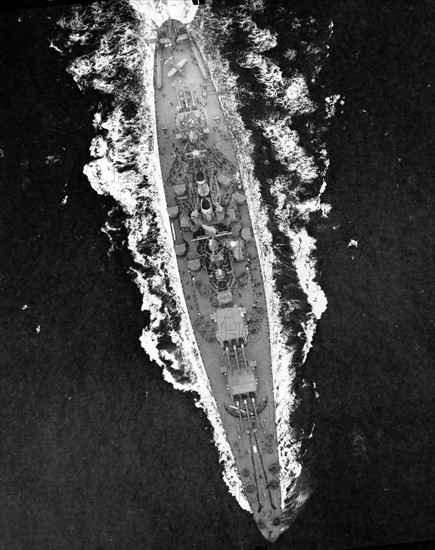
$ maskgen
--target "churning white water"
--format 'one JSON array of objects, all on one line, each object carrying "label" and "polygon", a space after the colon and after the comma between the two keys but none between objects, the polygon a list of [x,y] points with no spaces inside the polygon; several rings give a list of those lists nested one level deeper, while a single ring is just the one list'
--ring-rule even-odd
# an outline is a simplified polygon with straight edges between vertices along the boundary
[{"label": "churning white water", "polygon": [[[278,262],[268,227],[269,211],[263,201],[259,182],[254,175],[253,140],[239,113],[238,89],[240,84],[219,47],[235,16],[247,32],[249,38],[238,61],[242,67],[252,70],[264,89],[264,97],[278,108],[266,118],[253,121],[271,144],[274,155],[288,168],[288,173],[267,182],[278,204],[274,214],[293,251],[292,263],[311,309],[302,325],[304,336],[303,362],[311,347],[318,320],[326,308],[327,299],[316,281],[315,242],[304,226],[297,230],[290,225],[291,213],[297,211],[299,218],[307,222],[313,212],[319,211],[326,217],[330,208],[320,200],[326,185],[324,181],[318,196],[309,200],[301,200],[295,187],[289,192],[288,183],[295,175],[304,186],[320,176],[324,178],[327,162],[325,150],[320,151],[324,167],[319,167],[300,145],[298,133],[292,128],[292,116],[315,111],[304,76],[297,72],[291,77],[284,77],[280,69],[266,54],[276,45],[277,37],[272,30],[259,28],[250,16],[263,9],[261,0],[246,2],[241,11],[216,18],[210,5],[198,9],[188,0],[129,0],[135,15],[126,17],[107,6],[94,4],[86,10],[76,9],[72,18],[59,23],[70,30],[68,45],[88,44],[91,31],[103,29],[110,9],[111,23],[96,49],[75,59],[69,70],[80,88],[92,87],[114,96],[113,108],[109,113],[96,112],[93,123],[98,134],[91,143],[90,153],[93,158],[83,169],[95,192],[113,196],[127,215],[128,245],[135,263],[134,278],[143,296],[142,309],[150,312],[150,325],[142,331],[141,343],[149,357],[162,367],[164,378],[178,390],[195,390],[198,396],[196,404],[206,412],[214,431],[214,438],[223,468],[223,477],[230,491],[244,509],[251,510],[241,488],[235,464],[198,349],[188,315],[179,277],[166,208],[157,144],[153,81],[154,45],[150,40],[155,37],[157,28],[169,17],[192,25],[216,86],[235,148],[254,227],[262,269],[271,331],[271,346],[282,487],[282,507],[292,496],[292,513],[303,504],[308,495],[296,492],[294,481],[301,473],[300,443],[290,423],[290,415],[298,403],[292,388],[296,370],[293,363],[294,351],[287,343],[289,334],[282,321],[283,304],[287,312],[297,311],[299,303],[290,296],[283,296],[277,289],[274,275]],[[139,76],[139,81],[123,86],[115,78],[120,68]],[[122,106],[135,97],[137,114],[132,118],[126,117]],[[158,347],[163,334],[171,339],[173,346]],[[330,98],[329,105],[331,115],[338,98]],[[285,57],[290,60],[295,56],[289,49]]]}]

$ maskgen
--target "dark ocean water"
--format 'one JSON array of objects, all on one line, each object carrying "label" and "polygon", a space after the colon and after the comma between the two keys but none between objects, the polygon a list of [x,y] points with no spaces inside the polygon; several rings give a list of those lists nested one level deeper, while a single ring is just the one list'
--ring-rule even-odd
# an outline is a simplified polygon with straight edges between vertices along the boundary
[{"label": "dark ocean water", "polygon": [[[89,91],[82,95],[66,69],[78,52],[61,55],[48,45],[61,31],[55,22],[70,12],[66,7],[3,13],[1,19],[0,158],[1,412],[1,548],[129,549],[253,548],[338,549],[435,539],[433,455],[434,378],[433,257],[434,227],[433,152],[433,9],[429,2],[344,2],[293,2],[289,15],[317,19],[308,32],[325,33],[330,19],[335,23],[329,58],[311,92],[316,98],[339,93],[346,101],[325,135],[330,166],[325,200],[333,206],[328,219],[313,219],[309,230],[318,240],[319,281],[328,298],[328,308],[318,326],[314,346],[300,375],[315,383],[321,399],[314,408],[308,397],[303,400],[298,423],[314,417],[315,430],[305,449],[303,479],[313,490],[310,498],[290,529],[273,546],[265,543],[250,518],[226,491],[206,416],[194,406],[192,395],[178,393],[162,379],[160,369],[148,360],[138,341],[148,318],[141,310],[141,297],[128,272],[131,261],[123,243],[122,219],[112,199],[95,195],[81,169],[89,159],[93,115],[99,104],[109,105],[110,97]],[[276,21],[276,2],[258,22],[280,33],[275,57],[285,71],[282,52],[291,47],[300,51],[299,70],[306,75],[312,69],[303,54],[302,36],[291,33],[285,21]],[[101,229],[110,213],[119,221],[116,250],[108,255],[111,244]],[[310,146],[303,119],[296,122],[306,148]],[[248,128],[255,105],[246,104],[243,115]],[[235,51],[235,42],[226,45],[230,62]],[[346,247],[351,239],[358,240],[358,247]]]}]

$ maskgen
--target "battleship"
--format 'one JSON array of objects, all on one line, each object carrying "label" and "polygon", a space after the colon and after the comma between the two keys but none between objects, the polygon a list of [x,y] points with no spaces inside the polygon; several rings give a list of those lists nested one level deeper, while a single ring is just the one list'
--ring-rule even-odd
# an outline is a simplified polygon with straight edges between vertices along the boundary
[{"label": "battleship", "polygon": [[274,404],[269,325],[263,279],[254,232],[230,130],[219,100],[220,91],[216,88],[197,40],[195,29],[169,18],[158,30],[155,41],[154,79],[157,132],[160,163],[168,217],[185,303],[201,357],[235,461],[241,484],[241,490],[248,501],[260,532],[268,541],[276,541],[282,529],[280,473]]}]

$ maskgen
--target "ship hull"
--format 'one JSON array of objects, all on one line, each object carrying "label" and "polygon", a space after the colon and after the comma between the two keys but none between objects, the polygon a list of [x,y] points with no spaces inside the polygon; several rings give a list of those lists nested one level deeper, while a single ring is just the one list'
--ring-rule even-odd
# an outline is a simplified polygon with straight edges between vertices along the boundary
[{"label": "ship hull", "polygon": [[155,65],[155,99],[159,156],[169,219],[185,303],[201,357],[231,449],[241,480],[241,488],[249,503],[260,531],[269,540],[276,540],[281,530],[281,501],[270,342],[270,334],[262,273],[248,206],[244,193],[230,131],[219,101],[219,93],[210,76],[209,70],[191,32],[179,22],[169,20],[159,30],[156,42]]}]

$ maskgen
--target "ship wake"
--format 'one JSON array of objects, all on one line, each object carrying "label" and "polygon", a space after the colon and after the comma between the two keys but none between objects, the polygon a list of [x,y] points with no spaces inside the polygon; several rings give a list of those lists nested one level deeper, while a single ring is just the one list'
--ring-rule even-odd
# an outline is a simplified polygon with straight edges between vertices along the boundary
[{"label": "ship wake", "polygon": [[[316,158],[305,151],[292,124],[294,116],[312,113],[317,109],[309,97],[305,76],[295,71],[291,76],[283,76],[281,69],[264,53],[276,45],[277,36],[270,30],[259,28],[254,22],[255,13],[262,9],[261,2],[247,2],[241,11],[216,15],[209,4],[196,15],[193,26],[197,31],[199,44],[221,96],[221,101],[236,151],[250,209],[263,272],[270,325],[274,386],[281,472],[282,504],[290,519],[308,498],[309,490],[296,484],[301,472],[301,441],[312,434],[295,430],[290,421],[299,401],[294,386],[297,370],[305,360],[312,344],[317,322],[326,307],[326,297],[316,281],[315,241],[305,228],[313,213],[328,214],[329,207],[321,202],[327,167],[326,152],[320,141]],[[71,17],[58,23],[68,32],[66,49],[82,48],[69,70],[80,89],[94,88],[111,97],[111,107],[101,107],[94,117],[96,136],[89,147],[93,159],[83,170],[97,193],[111,195],[123,210],[129,248],[133,259],[132,275],[143,296],[142,310],[150,312],[150,319],[141,336],[141,344],[151,359],[162,367],[165,379],[179,390],[196,392],[196,405],[205,411],[212,424],[227,487],[245,510],[251,510],[241,487],[232,452],[226,437],[190,323],[179,277],[166,208],[158,155],[153,85],[154,45],[148,40],[155,37],[156,29],[170,16],[185,23],[192,21],[197,10],[189,1],[131,0],[131,6],[127,2],[76,8]],[[262,87],[263,99],[271,103],[266,116],[258,115],[251,122],[270,145],[273,155],[286,169],[266,182],[260,182],[256,175],[253,132],[248,130],[241,115],[240,94],[241,85],[221,49],[236,18],[247,37],[246,43],[239,53],[239,67],[250,70]],[[286,268],[297,274],[297,293],[279,288],[277,273],[285,273]],[[283,239],[278,243],[270,227],[272,216]],[[322,185],[307,198],[303,191],[320,181]],[[282,247],[290,247],[293,256],[284,258]],[[266,183],[273,203],[269,203],[263,187]],[[297,329],[288,320],[295,316],[299,319]],[[110,236],[110,219],[104,231]],[[328,100],[330,109],[336,98]]]}]

